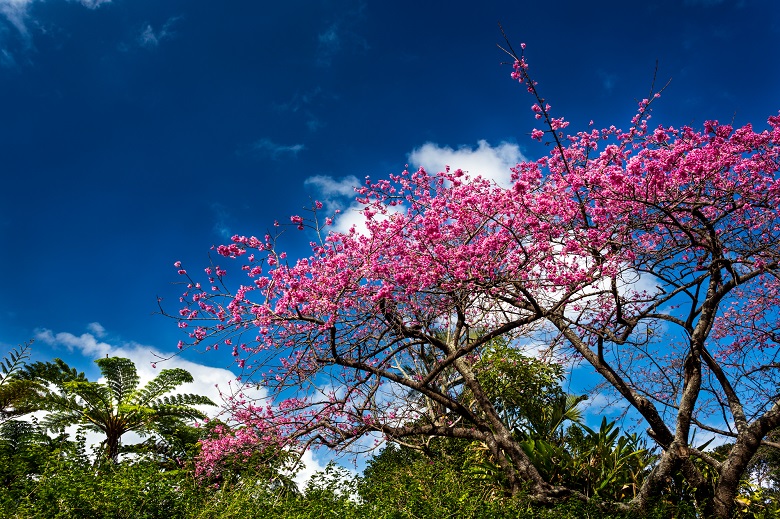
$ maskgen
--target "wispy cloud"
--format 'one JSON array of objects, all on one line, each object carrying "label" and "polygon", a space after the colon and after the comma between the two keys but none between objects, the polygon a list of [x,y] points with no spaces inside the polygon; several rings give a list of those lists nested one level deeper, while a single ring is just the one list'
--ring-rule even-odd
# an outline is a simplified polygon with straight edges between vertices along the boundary
[{"label": "wispy cloud", "polygon": [[159,30],[155,30],[153,26],[149,23],[145,24],[137,38],[137,43],[142,47],[149,49],[158,47],[162,41],[170,39],[174,37],[175,33],[172,28],[174,24],[178,21],[180,17],[172,17],[167,20]]},{"label": "wispy cloud", "polygon": [[[29,11],[30,7],[34,2],[43,0],[0,0],[0,12],[24,37],[29,35],[26,22],[29,17]],[[91,9],[95,9],[104,4],[111,3],[111,0],[67,0],[70,1],[76,1],[85,7]]]},{"label": "wispy cloud", "polygon": [[333,22],[323,32],[318,33],[318,61],[324,65],[329,64],[333,56],[334,55],[341,50],[341,37],[339,33],[339,22]]},{"label": "wispy cloud", "polygon": [[228,224],[229,214],[225,208],[220,203],[212,203],[211,208],[215,215],[215,222],[213,228],[214,232],[219,235],[223,239],[228,240],[233,234]]},{"label": "wispy cloud", "polygon": [[0,49],[0,66],[8,68],[12,68],[16,65],[16,61],[12,53],[5,49]]},{"label": "wispy cloud", "polygon": [[337,18],[330,20],[317,36],[318,44],[316,62],[318,66],[329,66],[336,55],[343,52],[365,52],[369,47],[367,40],[358,34],[356,28],[364,17],[365,4],[361,3],[357,8],[342,12]]},{"label": "wispy cloud", "polygon": [[317,130],[325,125],[313,112],[311,108],[317,100],[323,97],[323,92],[321,87],[317,87],[305,92],[296,92],[288,102],[276,104],[274,107],[281,112],[290,112],[296,114],[302,114],[306,119],[306,126],[312,132]]},{"label": "wispy cloud", "polygon": [[254,150],[275,160],[288,156],[296,157],[299,153],[305,149],[305,145],[301,144],[285,145],[279,144],[267,138],[263,138],[253,143],[252,147]]},{"label": "wispy cloud", "polygon": [[602,82],[602,86],[606,94],[612,93],[618,78],[618,74],[608,73],[602,70],[598,70],[598,75]]},{"label": "wispy cloud", "polygon": [[76,0],[84,6],[91,9],[95,9],[102,5],[103,4],[111,3],[112,0]]},{"label": "wispy cloud", "polygon": [[305,92],[296,92],[289,101],[285,103],[277,104],[275,107],[282,111],[289,111],[295,113],[303,110],[314,102],[322,93],[321,87],[317,87]]},{"label": "wispy cloud", "polygon": [[29,33],[26,24],[29,14],[29,6],[36,0],[0,0],[0,12],[18,31],[24,38],[29,38]]},{"label": "wispy cloud", "polygon": [[[23,43],[24,47],[29,50],[32,46],[32,37],[29,27],[36,24],[36,20],[33,19],[30,14],[32,4],[36,2],[43,2],[43,0],[0,0],[0,19],[5,18],[16,30]],[[4,42],[0,41],[0,66],[8,67],[12,67],[17,64],[17,60],[13,53],[6,48],[1,47]],[[91,9],[96,9],[103,4],[111,3],[111,0],[68,0],[66,1],[79,3],[85,7]],[[0,31],[0,36],[2,36],[2,31]]]},{"label": "wispy cloud", "polygon": [[461,169],[473,177],[480,176],[491,179],[501,186],[506,187],[510,186],[511,174],[510,168],[521,162],[526,160],[516,144],[503,142],[494,147],[484,140],[479,140],[476,148],[465,146],[456,149],[446,146],[440,146],[434,143],[426,143],[409,154],[409,162],[416,167],[422,167],[432,174],[443,170],[448,166],[453,169]]}]

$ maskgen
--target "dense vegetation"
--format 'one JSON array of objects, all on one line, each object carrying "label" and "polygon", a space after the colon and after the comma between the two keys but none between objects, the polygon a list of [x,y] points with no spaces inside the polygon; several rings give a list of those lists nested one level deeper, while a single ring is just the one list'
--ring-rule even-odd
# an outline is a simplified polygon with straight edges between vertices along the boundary
[{"label": "dense vegetation", "polygon": [[[184,399],[203,404],[202,396],[167,396],[165,402],[180,402],[166,413],[154,398],[145,400],[151,410],[141,412],[137,398],[155,388],[159,396],[188,377],[183,373],[163,375],[140,389],[133,364],[125,359],[102,359],[98,362],[111,381],[111,366],[122,368],[124,386],[113,384],[114,397],[126,403],[114,407],[112,416],[145,416],[149,420],[135,423],[149,435],[146,442],[133,446],[107,441],[88,452],[83,434],[71,438],[61,432],[63,399],[70,394],[74,405],[82,414],[70,414],[67,423],[95,426],[86,398],[109,387],[90,381],[62,362],[24,364],[27,348],[10,352],[3,362],[3,393],[12,394],[7,388],[22,379],[25,390],[5,399],[0,434],[0,517],[191,518],[288,518],[329,517],[352,518],[493,518],[632,517],[601,503],[630,500],[658,458],[636,434],[627,434],[605,419],[596,430],[581,424],[577,398],[560,392],[559,374],[528,363],[492,372],[494,376],[527,376],[535,394],[496,393],[497,402],[535,465],[549,480],[575,488],[590,499],[587,503],[580,499],[543,503],[527,492],[512,496],[503,474],[483,444],[465,439],[431,438],[412,447],[390,443],[370,460],[362,474],[354,476],[334,464],[314,476],[303,490],[296,487],[288,470],[291,454],[269,450],[236,463],[224,462],[222,472],[207,477],[195,475],[200,442],[226,424],[213,423],[205,427],[193,427],[178,417],[196,417],[198,412],[181,403]],[[754,460],[751,476],[744,479],[736,513],[741,517],[775,517],[780,510],[776,496],[779,468],[774,451],[763,451]],[[696,503],[693,490],[682,479],[671,481],[653,510],[653,517],[701,517],[702,503]],[[14,410],[50,409],[48,416],[39,422]],[[709,452],[715,457],[728,455],[728,445]],[[42,380],[60,380],[60,385],[42,384]]]}]

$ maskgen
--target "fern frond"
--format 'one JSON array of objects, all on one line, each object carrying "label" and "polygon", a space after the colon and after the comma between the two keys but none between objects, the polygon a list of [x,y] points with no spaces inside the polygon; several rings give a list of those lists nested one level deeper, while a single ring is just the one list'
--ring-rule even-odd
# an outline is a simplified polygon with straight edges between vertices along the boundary
[{"label": "fern frond", "polygon": [[191,374],[187,371],[181,368],[176,368],[172,369],[165,369],[160,372],[159,375],[149,382],[143,387],[138,389],[132,397],[131,402],[138,405],[148,405],[156,399],[185,383],[190,383],[194,380]]},{"label": "fern frond", "polygon": [[106,380],[106,385],[110,390],[115,403],[118,405],[125,402],[128,398],[136,389],[140,380],[134,363],[130,359],[119,357],[112,357],[99,359],[95,361]]},{"label": "fern frond", "polygon": [[33,341],[31,340],[22,345],[20,345],[8,352],[4,358],[0,359],[0,366],[2,371],[2,375],[0,375],[0,386],[5,385],[8,380],[17,372],[22,369],[25,361],[30,355],[30,351]]}]

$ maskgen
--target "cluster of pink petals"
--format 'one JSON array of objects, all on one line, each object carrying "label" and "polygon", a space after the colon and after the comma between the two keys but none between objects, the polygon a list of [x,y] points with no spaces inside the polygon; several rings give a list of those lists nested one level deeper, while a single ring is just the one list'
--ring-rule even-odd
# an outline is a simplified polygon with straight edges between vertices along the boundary
[{"label": "cluster of pink petals", "polygon": [[[381,430],[404,410],[376,407],[378,369],[389,374],[399,354],[391,341],[382,342],[395,326],[413,327],[448,321],[455,310],[465,308],[463,319],[474,327],[498,328],[504,320],[534,313],[577,316],[575,322],[583,336],[596,329],[620,333],[621,325],[653,305],[653,294],[629,290],[621,301],[602,284],[630,273],[648,273],[680,283],[719,262],[729,265],[724,282],[744,280],[744,291],[720,317],[714,335],[725,358],[772,342],[777,336],[756,334],[756,329],[778,330],[777,306],[780,293],[777,280],[780,234],[780,116],[769,117],[768,129],[757,132],[749,125],[737,129],[709,120],[702,131],[687,127],[648,127],[650,99],[642,101],[628,131],[613,127],[561,136],[569,122],[551,116],[549,105],[533,104],[532,113],[547,123],[547,131],[535,130],[530,136],[562,139],[547,157],[513,167],[512,187],[504,189],[483,178],[465,176],[462,171],[408,171],[366,184],[356,192],[365,217],[366,232],[326,233],[313,243],[311,256],[290,262],[276,247],[275,237],[237,237],[216,249],[222,257],[241,265],[230,272],[235,289],[225,288],[226,268],[207,272],[208,282],[196,283],[177,261],[176,267],[188,280],[178,317],[193,344],[222,342],[231,346],[240,366],[255,374],[276,400],[272,410],[244,412],[244,404],[233,409],[244,428],[203,444],[202,470],[211,470],[227,455],[245,455],[258,445],[293,437],[303,442],[338,445],[367,430]],[[527,63],[519,60],[512,75],[535,93],[536,84],[527,79]],[[323,381],[342,390],[324,394],[315,388]],[[291,225],[301,228],[308,222],[301,216],[292,216]],[[581,294],[603,290],[589,299]],[[388,323],[389,311],[398,321]]]}]

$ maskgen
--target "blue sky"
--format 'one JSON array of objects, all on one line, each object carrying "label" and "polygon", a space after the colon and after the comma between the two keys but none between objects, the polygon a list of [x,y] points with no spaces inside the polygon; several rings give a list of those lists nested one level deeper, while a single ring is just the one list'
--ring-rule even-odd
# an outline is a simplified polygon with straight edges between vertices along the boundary
[{"label": "blue sky", "polygon": [[[401,171],[406,163],[436,167],[446,164],[499,177],[513,161],[547,152],[527,137],[534,125],[528,95],[510,79],[497,22],[501,22],[516,47],[525,42],[532,73],[557,116],[566,116],[575,132],[593,120],[596,126],[627,126],[638,99],[647,96],[658,61],[658,83],[673,80],[655,107],[653,122],[677,126],[717,119],[760,126],[780,108],[780,6],[776,1],[727,0],[560,2],[451,2],[444,3],[317,0],[288,2],[173,0],[0,0],[0,273],[0,353],[36,336],[35,359],[62,357],[94,377],[93,358],[120,351],[147,365],[153,360],[150,351],[174,352],[181,333],[174,322],[155,314],[159,295],[175,310],[178,293],[175,260],[197,270],[208,263],[209,248],[234,234],[261,235],[277,220],[287,220],[315,197],[347,210],[342,225],[349,220],[349,186],[368,175],[380,177]],[[229,367],[229,357],[186,351],[185,366]],[[292,256],[305,253],[305,237],[291,234],[285,243]],[[204,370],[204,381],[219,372]]]}]

